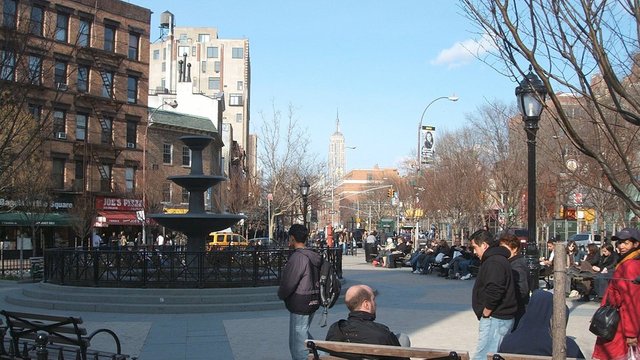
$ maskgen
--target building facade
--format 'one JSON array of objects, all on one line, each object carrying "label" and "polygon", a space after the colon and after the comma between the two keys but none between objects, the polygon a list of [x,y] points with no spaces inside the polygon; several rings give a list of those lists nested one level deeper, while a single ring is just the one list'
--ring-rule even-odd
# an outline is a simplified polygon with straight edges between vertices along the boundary
[{"label": "building facade", "polygon": [[[245,39],[219,39],[217,28],[174,27],[173,13],[165,12],[161,14],[161,26],[164,35],[150,46],[150,95],[175,93],[179,82],[179,71],[181,63],[187,65],[186,77],[191,83],[193,93],[214,97],[224,93],[225,105],[222,120],[226,127],[231,128],[232,140],[238,143],[242,151],[250,151],[249,142],[250,120],[250,96],[251,72],[249,50],[249,41]],[[231,142],[225,141],[222,155],[228,165],[230,157]]]},{"label": "building facade", "polygon": [[336,115],[336,131],[331,135],[330,139],[328,159],[328,172],[330,185],[334,187],[341,183],[342,178],[345,174],[346,169],[345,148],[345,140],[344,136],[340,131],[340,125],[339,117]]},{"label": "building facade", "polygon": [[[101,221],[105,226],[114,225],[140,226],[140,222],[136,220],[135,211],[141,209],[141,179],[142,155],[140,130],[146,126],[147,110],[150,10],[119,0],[72,0],[28,1],[2,0],[0,4],[3,13],[0,35],[3,62],[1,81],[3,89],[21,93],[23,100],[20,107],[36,120],[45,139],[39,147],[38,154],[46,165],[50,193],[54,200],[70,204],[67,208],[77,223],[78,216],[86,216],[89,223],[95,222],[96,209],[108,199],[129,204],[125,215],[104,209]],[[66,245],[74,245],[71,240],[72,233],[85,239],[79,226],[72,226],[67,222],[67,228],[55,229]],[[52,236],[45,234],[40,244],[50,245]],[[7,228],[7,237],[14,237]]]}]

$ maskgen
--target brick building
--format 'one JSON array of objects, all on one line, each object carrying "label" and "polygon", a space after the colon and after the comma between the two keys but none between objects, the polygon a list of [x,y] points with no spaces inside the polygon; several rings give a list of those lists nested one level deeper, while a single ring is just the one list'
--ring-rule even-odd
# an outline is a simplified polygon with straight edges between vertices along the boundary
[{"label": "brick building", "polygon": [[[50,180],[49,189],[54,200],[68,205],[69,212],[67,222],[52,224],[63,245],[76,245],[69,241],[74,234],[86,238],[78,229],[88,226],[71,226],[83,218],[92,224],[99,213],[99,225],[135,232],[135,227],[141,225],[135,216],[135,211],[141,209],[142,143],[141,130],[146,126],[147,116],[150,10],[123,1],[113,0],[38,0],[28,1],[4,0],[0,2],[2,14],[0,29],[3,62],[1,84],[3,88],[24,92],[23,108],[36,119],[46,139],[41,145],[39,150],[49,172]],[[54,230],[39,234],[44,238],[40,243],[50,247]],[[13,229],[1,228],[7,238],[15,236]],[[107,204],[121,204],[113,208]]]}]

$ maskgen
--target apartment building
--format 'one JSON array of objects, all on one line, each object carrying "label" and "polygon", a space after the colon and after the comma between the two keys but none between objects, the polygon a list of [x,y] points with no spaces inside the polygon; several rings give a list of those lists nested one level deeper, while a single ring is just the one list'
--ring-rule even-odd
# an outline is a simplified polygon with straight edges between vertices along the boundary
[{"label": "apartment building", "polygon": [[[244,152],[250,152],[254,148],[249,146],[250,116],[250,90],[251,74],[249,50],[249,41],[245,39],[219,39],[217,28],[175,27],[173,14],[164,11],[161,15],[160,27],[165,30],[162,37],[150,45],[150,95],[169,94],[175,93],[179,82],[179,70],[182,64],[186,64],[187,69],[186,80],[192,84],[192,93],[215,97],[224,92],[225,103],[222,120],[232,135],[231,141],[235,141]],[[233,145],[226,141],[222,156],[226,165],[225,175],[229,176],[230,152]]]},{"label": "apartment building", "polygon": [[[59,212],[74,209],[80,199],[90,199],[86,213],[98,212],[96,226],[133,227],[141,225],[134,212],[142,209],[141,193],[142,139],[140,130],[146,126],[147,116],[150,10],[120,0],[0,0],[2,15],[0,29],[2,64],[0,84],[5,91],[22,92],[23,107],[36,120],[46,138],[39,151],[50,173],[37,175],[50,177],[50,189],[54,203],[63,204]],[[64,242],[72,238],[72,234],[85,237],[72,231],[72,218],[65,223],[46,223]],[[17,230],[1,227],[2,236],[12,238]],[[43,243],[49,244],[52,230],[45,229]]]}]

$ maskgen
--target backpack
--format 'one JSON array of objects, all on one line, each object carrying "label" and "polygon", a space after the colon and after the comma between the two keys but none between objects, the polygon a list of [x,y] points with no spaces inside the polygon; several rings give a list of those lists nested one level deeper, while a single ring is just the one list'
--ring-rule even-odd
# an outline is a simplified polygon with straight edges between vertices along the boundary
[{"label": "backpack", "polygon": [[326,326],[328,311],[328,309],[333,307],[339,298],[341,291],[341,283],[333,264],[329,261],[323,258],[319,273],[319,282],[320,304],[324,309],[320,325],[322,327]]}]

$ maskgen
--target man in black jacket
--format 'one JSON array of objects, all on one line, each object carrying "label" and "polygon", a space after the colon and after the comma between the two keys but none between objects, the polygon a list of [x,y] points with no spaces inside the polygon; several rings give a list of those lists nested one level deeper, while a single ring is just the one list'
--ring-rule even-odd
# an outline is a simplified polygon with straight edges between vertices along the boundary
[{"label": "man in black jacket", "polygon": [[[399,339],[387,326],[375,322],[376,314],[376,308],[375,295],[373,291],[369,286],[363,285],[354,285],[348,289],[345,295],[345,302],[350,312],[347,320],[342,319],[331,325],[327,333],[326,340],[331,341],[397,346],[401,346]],[[410,342],[407,336],[402,333],[403,346],[410,346]],[[404,358],[384,357],[378,359],[402,359]],[[350,357],[341,354],[341,356]]]},{"label": "man in black jacket", "polygon": [[319,271],[322,259],[318,253],[305,247],[308,237],[308,230],[304,225],[294,224],[289,228],[289,244],[294,250],[284,268],[278,292],[278,297],[285,302],[285,306],[290,313],[289,336],[289,347],[293,360],[306,360],[308,355],[305,345],[305,339],[312,339],[309,328],[315,312],[319,307]]},{"label": "man in black jacket", "polygon": [[472,307],[477,317],[480,321],[478,343],[474,359],[483,360],[487,359],[487,353],[496,352],[504,336],[511,331],[517,309],[516,291],[510,264],[508,260],[510,253],[505,247],[499,246],[498,242],[494,241],[492,234],[485,230],[478,230],[470,236],[471,246],[481,261],[478,275],[472,293]]}]

